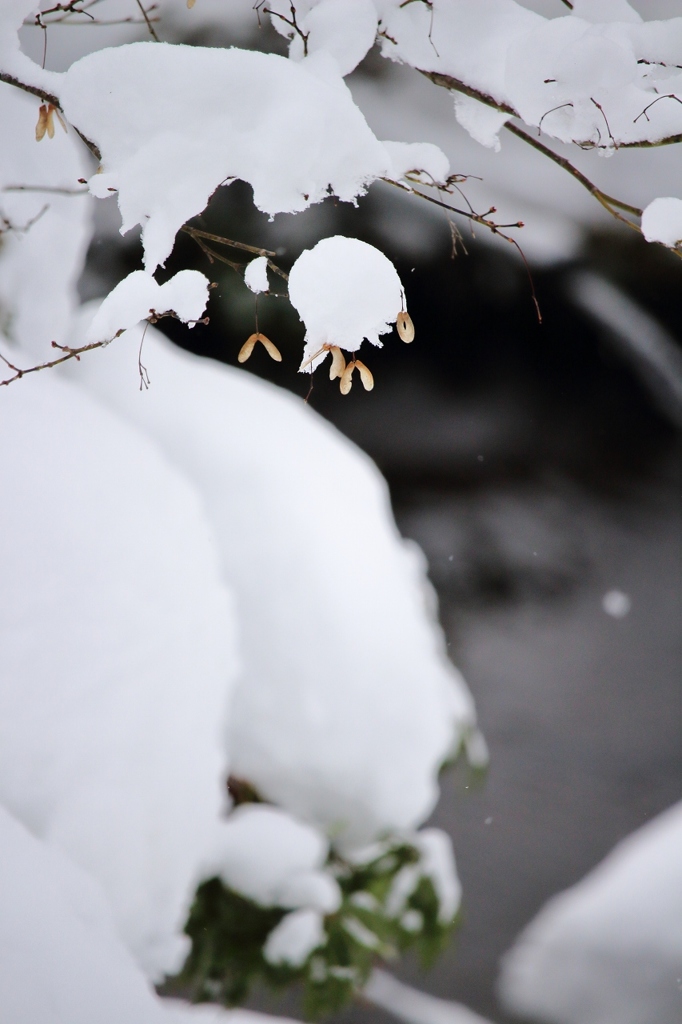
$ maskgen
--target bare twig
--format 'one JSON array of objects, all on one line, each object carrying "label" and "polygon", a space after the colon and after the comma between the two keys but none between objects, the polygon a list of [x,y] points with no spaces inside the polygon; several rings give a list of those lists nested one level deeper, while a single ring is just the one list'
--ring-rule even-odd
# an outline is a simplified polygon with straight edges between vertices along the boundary
[{"label": "bare twig", "polygon": [[64,187],[50,186],[14,185],[7,185],[2,188],[2,192],[28,192],[56,194],[73,196],[78,195],[88,195],[88,189],[69,189]]},{"label": "bare twig", "polygon": [[109,344],[111,339],[74,348],[59,345],[56,341],[52,341],[52,347],[65,353],[54,360],[49,361],[26,368],[21,368],[16,366],[0,353],[0,360],[13,372],[13,376],[0,381],[0,386],[6,386],[29,374],[54,367],[72,359],[80,360],[80,356],[84,353],[92,350],[105,347]]},{"label": "bare twig", "polygon": [[181,230],[190,235],[200,246],[212,263],[215,259],[226,264],[239,273],[243,271],[244,265],[230,260],[207,245],[205,240],[212,241],[259,256],[266,257],[268,261],[268,268],[288,282],[288,274],[271,260],[278,254],[272,251],[239,242],[192,227],[188,225],[184,225]]},{"label": "bare twig", "polygon": [[639,227],[622,216],[617,210],[621,210],[641,218],[642,209],[617,199],[603,192],[569,161],[555,152],[547,146],[509,121],[504,127],[510,132],[540,152],[572,175],[613,216],[639,231]]},{"label": "bare twig", "polygon": [[154,40],[154,41],[159,42],[159,38],[148,15],[148,13],[141,0],[136,0],[138,6],[141,12],[150,34]]}]

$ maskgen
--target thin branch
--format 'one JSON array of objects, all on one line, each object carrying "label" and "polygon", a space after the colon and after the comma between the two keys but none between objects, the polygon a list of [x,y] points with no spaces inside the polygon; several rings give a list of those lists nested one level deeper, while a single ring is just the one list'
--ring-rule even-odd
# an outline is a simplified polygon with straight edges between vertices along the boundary
[{"label": "thin branch", "polygon": [[520,116],[516,110],[507,103],[496,100],[491,96],[451,76],[442,73],[417,69],[423,75],[437,85],[453,91],[457,91],[499,111],[516,117]]},{"label": "thin branch", "polygon": [[7,185],[2,188],[2,192],[27,192],[56,194],[73,196],[78,195],[88,195],[88,189],[69,189],[64,187],[50,186],[14,185]]},{"label": "thin branch", "polygon": [[95,349],[106,347],[111,342],[108,340],[96,342],[76,348],[60,345],[52,340],[52,347],[58,349],[65,354],[53,360],[49,361],[23,369],[16,366],[0,353],[0,360],[13,372],[13,376],[0,381],[0,386],[6,386],[29,374],[54,367],[72,359],[80,360],[80,356],[84,353]]},{"label": "thin branch", "polygon": [[150,34],[155,42],[161,42],[156,32],[145,8],[141,0],[136,0],[138,6],[141,12]]},{"label": "thin branch", "polygon": [[214,241],[259,256],[266,257],[268,261],[268,268],[288,282],[288,274],[272,261],[272,257],[277,256],[275,252],[236,241],[195,228],[185,224],[181,230],[190,235],[200,246],[211,262],[215,259],[226,264],[239,273],[243,272],[244,266],[228,259],[208,246],[204,240]]},{"label": "thin branch", "polygon": [[51,104],[58,109],[63,112],[58,97],[39,87],[22,82],[14,76],[0,71],[0,81],[14,86],[41,99],[46,102]]},{"label": "thin branch", "polygon": [[614,207],[638,217],[642,216],[642,209],[617,199],[603,192],[569,161],[514,124],[509,122],[504,127],[510,132],[540,152],[568,172],[588,191],[614,216],[638,230],[637,226],[620,215]]}]

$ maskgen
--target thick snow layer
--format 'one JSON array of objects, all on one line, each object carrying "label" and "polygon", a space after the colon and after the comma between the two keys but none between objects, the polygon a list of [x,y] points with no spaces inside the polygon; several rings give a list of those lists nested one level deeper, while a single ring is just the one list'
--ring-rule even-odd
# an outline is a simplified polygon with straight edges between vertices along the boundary
[{"label": "thick snow layer", "polygon": [[352,202],[371,180],[388,172],[389,157],[371,132],[339,76],[331,82],[314,74],[313,64],[297,64],[279,56],[249,51],[151,43],[138,43],[92,53],[73,65],[65,75],[60,94],[67,117],[101,148],[104,170],[90,179],[91,193],[102,198],[117,190],[123,233],[141,223],[146,269],[152,273],[170,254],[176,233],[185,221],[200,213],[219,186],[238,177],[252,185],[256,207],[270,214],[301,211],[331,193]]},{"label": "thick snow layer", "polygon": [[97,883],[53,846],[38,841],[0,805],[0,1017],[5,1024],[141,1024],[162,1024],[166,1017],[161,1005],[116,933],[110,909]]},{"label": "thick snow layer", "polygon": [[40,101],[0,81],[0,136],[5,142],[0,149],[0,330],[39,359],[54,353],[49,344],[53,340],[63,343],[76,303],[76,283],[87,243],[91,199],[85,194],[68,194],[86,191],[76,180],[84,174],[83,147],[72,130],[66,135],[57,123],[54,137],[36,142],[35,131]]},{"label": "thick snow layer", "polygon": [[[384,0],[377,5],[381,11],[382,54],[417,68],[446,75],[514,110],[527,123],[564,142],[577,142],[612,154],[620,144],[641,141],[655,142],[682,131],[682,104],[669,96],[682,97],[682,18],[646,23],[625,2],[576,5],[566,17],[546,19],[511,0],[434,0],[433,4],[403,4],[396,0]],[[479,112],[465,104],[462,124],[476,137],[486,138]]]},{"label": "thick snow layer", "polygon": [[443,759],[474,721],[473,703],[463,681],[446,658],[420,551],[400,539],[392,519],[386,486],[372,463],[300,400],[246,374],[182,353],[149,327],[143,356],[153,384],[143,395],[138,392],[137,356],[142,328],[136,328],[73,369],[76,378],[150,434],[200,489],[220,546],[224,573],[236,592],[241,612],[244,671],[232,707],[229,734],[232,771],[255,785],[267,797],[307,821],[332,829],[341,845],[368,843],[380,833],[414,827],[428,815],[437,797],[437,771]]},{"label": "thick snow layer", "polygon": [[[309,0],[296,3],[296,17],[300,32],[295,32],[291,25],[291,8],[289,0],[275,0],[267,5],[273,26],[291,40],[289,55],[293,60],[302,60],[306,54],[311,55],[321,52],[331,55],[335,60],[340,74],[344,76],[350,73],[364,57],[374,44],[377,30],[377,13],[373,0],[320,0],[316,3]],[[303,36],[307,37],[304,44]]]},{"label": "thick snow layer", "polygon": [[123,331],[133,327],[153,313],[161,314],[171,311],[191,327],[203,315],[208,299],[208,279],[201,273],[195,270],[182,270],[160,286],[149,273],[139,270],[131,273],[118,284],[102,302],[86,334],[86,342],[93,342],[111,340]]},{"label": "thick snow layer", "polygon": [[644,209],[642,217],[642,231],[648,242],[660,242],[670,247],[682,244],[682,199],[669,197],[667,198],[657,198]]},{"label": "thick snow layer", "polygon": [[247,265],[244,275],[245,283],[250,290],[256,294],[268,291],[269,287],[267,272],[268,261],[266,257],[257,257]]},{"label": "thick snow layer", "polygon": [[212,867],[228,886],[262,905],[292,907],[311,906],[327,913],[335,911],[341,903],[341,894],[337,883],[330,874],[321,870],[327,858],[329,845],[319,831],[299,821],[280,809],[262,804],[252,804],[236,808],[222,828]]},{"label": "thick snow layer", "polygon": [[327,939],[321,913],[311,909],[300,909],[287,914],[277,926],[269,934],[263,949],[263,954],[266,960],[274,965],[285,964],[295,967],[302,965],[313,951],[326,943]]},{"label": "thick snow layer", "polygon": [[504,1003],[513,1013],[564,1024],[673,1024],[682,1018],[682,990],[679,985],[682,955],[682,804],[677,805],[620,843],[596,869],[577,885],[549,901],[504,957],[500,988]]},{"label": "thick snow layer", "polygon": [[391,157],[392,164],[390,177],[394,180],[401,180],[408,174],[423,174],[425,180],[431,183],[444,183],[450,174],[450,164],[448,159],[438,147],[430,143],[408,143],[384,141],[383,145]]},{"label": "thick snow layer", "polygon": [[323,240],[299,256],[290,271],[288,287],[290,300],[306,327],[305,344],[302,367],[310,372],[325,358],[329,347],[336,346],[355,353],[365,339],[381,347],[380,335],[389,332],[404,304],[404,294],[399,276],[390,260],[376,248],[360,240],[341,236],[334,236]]},{"label": "thick snow layer", "polygon": [[224,800],[226,708],[236,670],[232,605],[219,577],[216,547],[197,494],[142,433],[96,403],[83,391],[49,371],[5,390],[0,403],[0,474],[3,480],[3,528],[0,534],[0,644],[4,677],[0,693],[0,800],[37,835],[59,846],[98,880],[111,902],[118,931],[140,965],[153,978],[180,966],[188,942],[181,933],[197,880],[198,865],[211,848]]}]

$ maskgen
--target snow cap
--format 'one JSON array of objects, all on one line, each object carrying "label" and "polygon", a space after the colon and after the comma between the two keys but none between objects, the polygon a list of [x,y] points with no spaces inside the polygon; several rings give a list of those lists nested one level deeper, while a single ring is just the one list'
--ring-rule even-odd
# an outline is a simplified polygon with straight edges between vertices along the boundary
[{"label": "snow cap", "polygon": [[376,248],[360,240],[341,236],[332,236],[317,243],[312,249],[304,251],[292,267],[289,278],[289,298],[306,327],[306,345],[302,367],[307,363],[311,370],[325,358],[325,346],[335,346],[355,353],[365,338],[381,348],[380,335],[388,332],[404,305],[404,295],[400,279],[391,261]]}]

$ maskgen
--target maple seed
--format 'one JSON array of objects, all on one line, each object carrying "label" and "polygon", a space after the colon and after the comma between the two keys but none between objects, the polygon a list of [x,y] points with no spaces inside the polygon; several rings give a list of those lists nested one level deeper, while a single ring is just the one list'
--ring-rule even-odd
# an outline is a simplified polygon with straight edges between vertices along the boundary
[{"label": "maple seed", "polygon": [[358,369],[363,386],[366,391],[371,391],[374,386],[374,379],[372,373],[366,366],[366,365],[359,360],[355,360],[355,365]]},{"label": "maple seed", "polygon": [[345,359],[341,349],[335,346],[331,346],[329,350],[331,354],[331,363],[329,373],[329,379],[333,380],[338,377],[342,377],[346,367]]},{"label": "maple seed", "polygon": [[356,364],[355,360],[351,360],[347,365],[341,376],[340,385],[340,391],[342,395],[346,395],[350,392],[352,385],[352,374]]},{"label": "maple seed", "polygon": [[277,347],[263,334],[258,331],[249,336],[249,337],[240,350],[238,357],[238,362],[243,363],[247,361],[251,355],[257,342],[262,344],[272,359],[278,362],[282,362],[282,357]]},{"label": "maple seed", "polygon": [[397,333],[403,342],[410,343],[414,340],[415,330],[413,322],[411,318],[407,312],[402,311],[397,314],[396,325]]},{"label": "maple seed", "polygon": [[41,141],[46,133],[48,125],[48,108],[46,104],[41,104],[39,110],[39,116],[35,131],[35,135],[36,141]]}]

